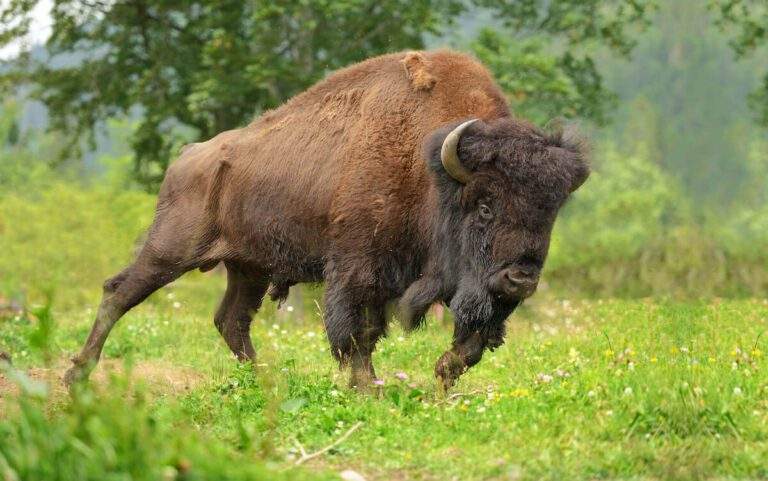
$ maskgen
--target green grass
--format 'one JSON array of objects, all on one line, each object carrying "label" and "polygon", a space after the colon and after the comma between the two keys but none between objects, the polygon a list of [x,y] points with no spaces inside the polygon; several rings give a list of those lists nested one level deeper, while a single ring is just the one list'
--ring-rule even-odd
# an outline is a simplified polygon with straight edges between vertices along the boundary
[{"label": "green grass", "polygon": [[[510,318],[507,343],[466,374],[446,399],[438,394],[432,376],[433,364],[450,342],[450,327],[432,319],[425,329],[406,335],[395,324],[374,355],[377,371],[386,383],[377,395],[361,395],[346,388],[346,373],[340,373],[329,353],[316,309],[297,305],[293,312],[277,311],[271,303],[255,317],[252,332],[259,356],[257,367],[240,366],[230,358],[210,319],[223,278],[197,275],[161,291],[122,320],[107,343],[103,372],[127,359],[133,367],[130,384],[120,374],[111,382],[97,372],[94,391],[74,403],[56,386],[41,400],[5,401],[6,418],[0,423],[0,454],[8,455],[10,444],[40,456],[52,452],[45,440],[58,439],[58,454],[39,465],[81,466],[82,452],[89,452],[93,474],[45,479],[106,479],[105,472],[131,473],[131,466],[149,466],[168,479],[311,479],[338,479],[337,472],[351,468],[371,479],[553,479],[760,479],[768,477],[768,382],[764,354],[768,302],[752,300],[677,303],[661,301],[561,301],[536,298]],[[67,357],[78,348],[90,328],[91,312],[71,310],[55,312],[48,361],[41,355],[39,333],[45,314],[0,320],[0,348],[10,352],[18,368],[43,381],[59,375]],[[297,470],[292,467],[300,444],[310,453],[331,444],[359,421],[364,424],[340,445]],[[0,472],[23,467],[0,457]],[[97,431],[84,433],[72,427],[96,423]],[[110,479],[160,479],[135,475]],[[18,479],[37,479],[19,469]],[[191,464],[189,474],[178,469]]]}]

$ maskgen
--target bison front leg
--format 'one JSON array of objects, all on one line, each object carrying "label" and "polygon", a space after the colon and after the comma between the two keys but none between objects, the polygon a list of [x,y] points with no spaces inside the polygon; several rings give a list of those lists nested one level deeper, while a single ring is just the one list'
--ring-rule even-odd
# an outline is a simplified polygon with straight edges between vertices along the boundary
[{"label": "bison front leg", "polygon": [[327,335],[333,355],[339,362],[342,367],[349,366],[351,371],[349,386],[361,390],[367,390],[373,386],[376,376],[371,357],[377,341],[384,334],[386,325],[383,307],[373,307],[365,309],[363,303],[359,301],[352,291],[335,287],[331,284],[326,292],[326,309],[324,321]]},{"label": "bison front leg", "polygon": [[474,331],[463,338],[454,340],[452,348],[444,353],[439,359],[435,367],[435,375],[438,381],[438,387],[445,391],[451,388],[459,377],[471,367],[478,363],[481,359],[488,342],[487,338],[478,331]]}]

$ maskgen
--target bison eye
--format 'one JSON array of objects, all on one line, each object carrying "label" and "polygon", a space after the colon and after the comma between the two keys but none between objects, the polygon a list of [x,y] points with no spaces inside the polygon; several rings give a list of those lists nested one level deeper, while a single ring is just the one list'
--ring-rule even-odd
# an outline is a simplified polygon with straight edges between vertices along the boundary
[{"label": "bison eye", "polygon": [[488,220],[492,218],[493,214],[490,208],[485,204],[480,204],[479,207],[478,211],[481,218]]}]

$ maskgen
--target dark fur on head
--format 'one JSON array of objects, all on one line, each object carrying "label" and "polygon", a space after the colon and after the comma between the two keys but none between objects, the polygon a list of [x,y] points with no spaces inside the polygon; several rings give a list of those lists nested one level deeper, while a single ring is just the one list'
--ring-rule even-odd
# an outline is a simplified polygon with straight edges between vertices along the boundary
[{"label": "dark fur on head", "polygon": [[[561,130],[546,132],[526,122],[508,117],[490,122],[477,122],[465,129],[458,146],[458,155],[463,165],[473,172],[472,179],[465,185],[450,177],[442,165],[440,150],[447,135],[459,122],[448,125],[432,134],[425,143],[425,156],[435,177],[440,199],[439,213],[434,219],[432,242],[433,272],[430,279],[406,293],[401,304],[412,317],[406,316],[406,325],[418,325],[429,303],[439,298],[449,303],[456,316],[455,341],[479,331],[491,347],[500,345],[503,341],[505,319],[523,299],[508,299],[493,295],[487,284],[491,274],[507,265],[529,265],[538,272],[541,268],[547,253],[552,226],[557,212],[569,195],[585,181],[589,174],[585,147],[572,133]],[[494,221],[484,221],[477,216],[479,203],[492,205]]]}]

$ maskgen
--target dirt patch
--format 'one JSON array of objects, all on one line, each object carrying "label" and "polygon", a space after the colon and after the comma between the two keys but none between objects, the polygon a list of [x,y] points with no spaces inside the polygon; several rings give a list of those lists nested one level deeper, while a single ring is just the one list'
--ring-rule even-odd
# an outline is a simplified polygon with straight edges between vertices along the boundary
[{"label": "dirt patch", "polygon": [[[176,365],[162,361],[151,360],[136,362],[130,370],[130,376],[132,380],[147,385],[151,393],[176,395],[185,393],[200,384],[205,378],[200,372],[188,367]],[[30,368],[22,371],[31,381],[44,382],[51,389],[54,397],[66,394],[66,389],[62,380],[65,372],[70,362],[62,360],[52,368]],[[114,374],[119,375],[125,375],[126,370],[122,360],[108,359],[100,362],[97,367],[91,375],[91,382],[98,386],[108,385],[110,376]],[[18,394],[19,386],[4,374],[0,373],[0,411],[4,411],[3,406],[5,400]]]}]

